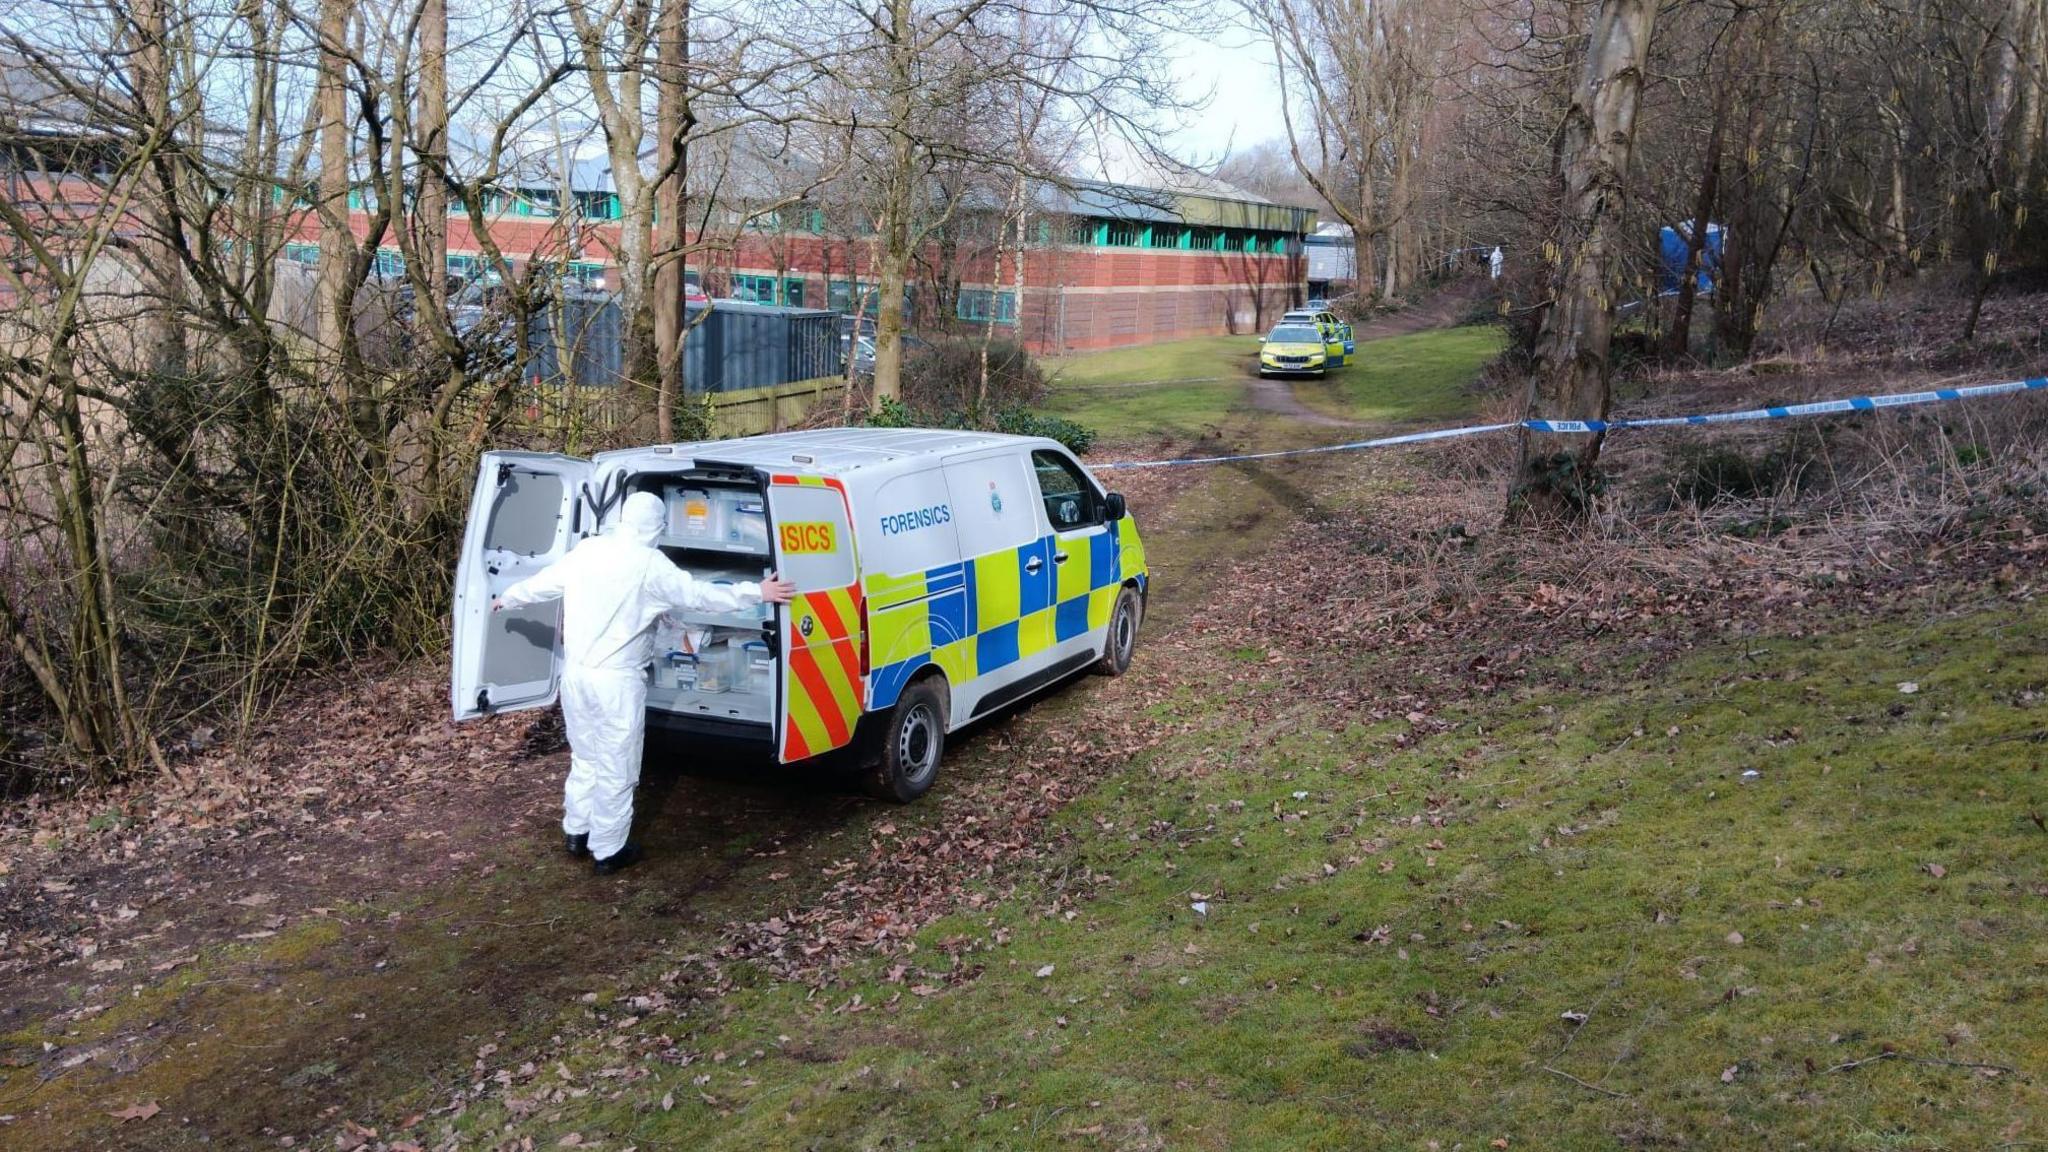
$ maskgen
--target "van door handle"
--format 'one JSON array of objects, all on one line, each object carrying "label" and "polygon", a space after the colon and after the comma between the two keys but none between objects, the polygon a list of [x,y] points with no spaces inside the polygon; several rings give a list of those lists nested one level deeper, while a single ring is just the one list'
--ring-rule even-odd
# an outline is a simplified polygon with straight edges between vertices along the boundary
[{"label": "van door handle", "polygon": [[1063,552],[1055,553],[1055,564],[1065,564],[1069,558],[1069,553]]},{"label": "van door handle", "polygon": [[1027,560],[1024,566],[1024,571],[1031,574],[1036,574],[1043,568],[1043,561],[1039,556],[1034,556]]}]

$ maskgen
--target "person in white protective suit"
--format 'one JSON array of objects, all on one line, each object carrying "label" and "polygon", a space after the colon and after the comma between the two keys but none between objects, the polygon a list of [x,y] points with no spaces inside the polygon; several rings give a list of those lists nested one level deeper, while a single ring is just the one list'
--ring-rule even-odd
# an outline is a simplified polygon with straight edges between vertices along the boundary
[{"label": "person in white protective suit", "polygon": [[562,598],[564,661],[560,698],[572,758],[564,793],[564,846],[574,856],[591,855],[600,874],[614,873],[641,858],[638,847],[628,842],[645,733],[646,667],[651,659],[653,626],[664,613],[674,610],[735,612],[763,603],[786,603],[795,591],[792,583],[772,576],[760,583],[713,584],[695,579],[653,546],[666,518],[662,499],[644,491],[627,497],[619,521],[603,534],[580,543],[561,560],[507,589],[492,605],[494,611]]}]

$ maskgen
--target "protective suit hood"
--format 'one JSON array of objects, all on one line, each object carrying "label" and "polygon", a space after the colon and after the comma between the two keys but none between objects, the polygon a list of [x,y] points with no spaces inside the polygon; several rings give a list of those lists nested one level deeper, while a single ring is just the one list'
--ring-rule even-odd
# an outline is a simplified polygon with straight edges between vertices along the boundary
[{"label": "protective suit hood", "polygon": [[645,546],[651,547],[661,532],[666,520],[666,507],[659,496],[646,492],[635,492],[626,499],[615,531],[622,539]]}]

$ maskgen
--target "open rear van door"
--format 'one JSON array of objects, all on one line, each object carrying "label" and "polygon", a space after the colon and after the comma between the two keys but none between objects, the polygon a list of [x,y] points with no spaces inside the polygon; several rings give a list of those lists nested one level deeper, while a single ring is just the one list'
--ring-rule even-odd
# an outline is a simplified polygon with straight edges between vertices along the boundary
[{"label": "open rear van door", "polygon": [[588,461],[561,455],[519,452],[489,452],[482,456],[457,570],[452,615],[451,701],[455,720],[548,706],[557,700],[561,671],[560,600],[492,614],[490,602],[507,588],[560,558],[591,529],[577,500],[592,467]]},{"label": "open rear van door", "polygon": [[794,599],[777,610],[779,648],[775,742],[778,761],[787,764],[848,745],[864,707],[863,626],[859,572],[848,501],[839,480],[808,475],[772,475],[767,486],[769,524],[776,569],[797,587]]}]

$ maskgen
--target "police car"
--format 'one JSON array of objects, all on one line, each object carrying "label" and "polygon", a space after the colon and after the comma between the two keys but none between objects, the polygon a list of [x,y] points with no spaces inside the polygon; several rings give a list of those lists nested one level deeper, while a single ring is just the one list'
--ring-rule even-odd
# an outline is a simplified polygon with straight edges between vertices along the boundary
[{"label": "police car", "polygon": [[935,779],[947,733],[1091,668],[1114,677],[1129,668],[1150,584],[1143,545],[1121,494],[1108,491],[1062,446],[1051,440],[983,433],[904,429],[834,429],[617,451],[586,459],[540,453],[490,452],[482,458],[456,580],[451,691],[455,719],[544,707],[557,700],[561,670],[560,601],[491,614],[490,600],[612,522],[629,493],[648,490],[663,497],[669,518],[657,546],[699,579],[746,581],[777,570],[799,589],[791,604],[737,615],[683,615],[659,632],[647,699],[649,727],[762,742],[785,764],[849,748],[863,754],[877,793],[904,802],[922,795]]}]

